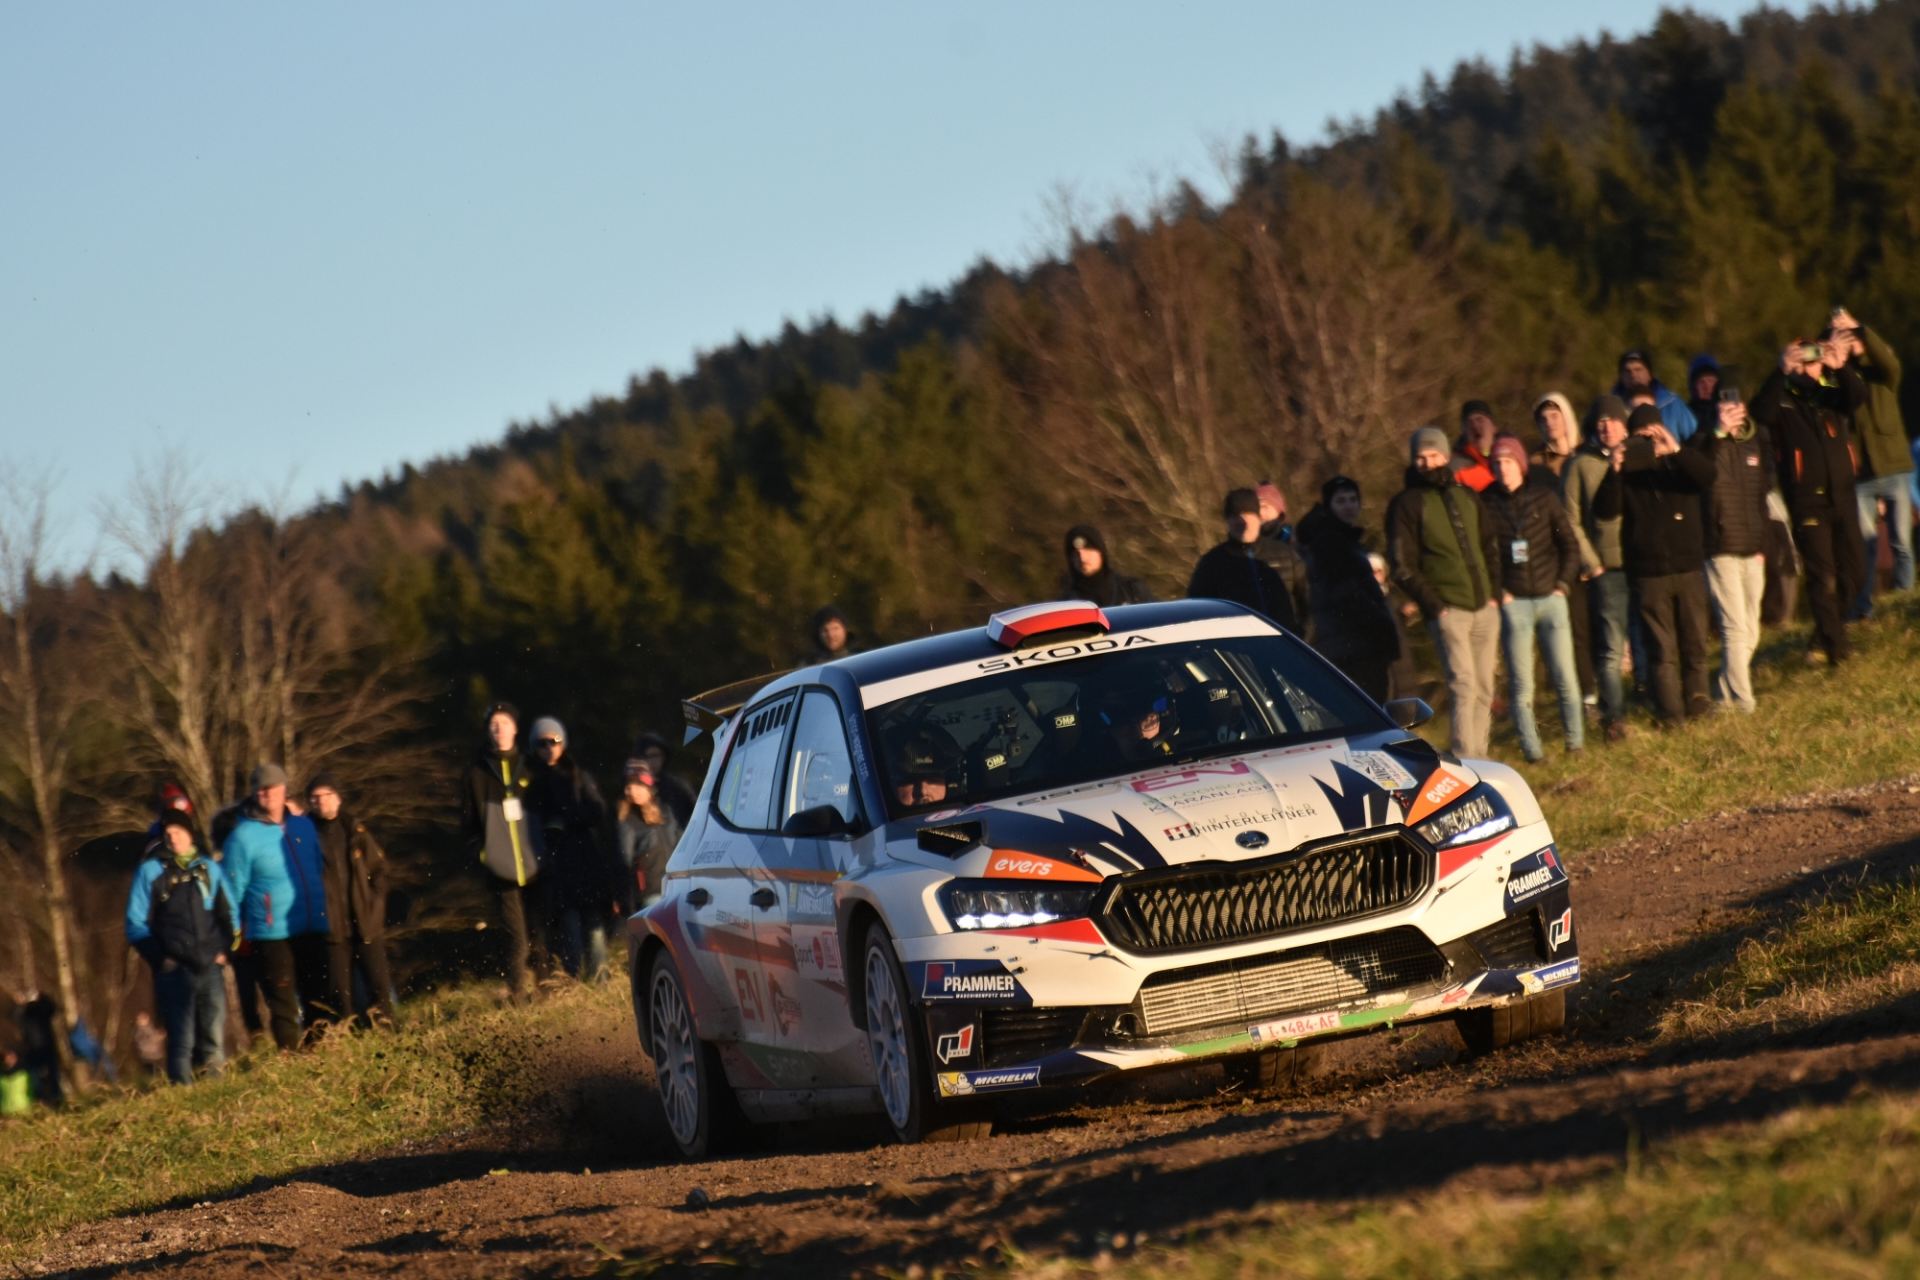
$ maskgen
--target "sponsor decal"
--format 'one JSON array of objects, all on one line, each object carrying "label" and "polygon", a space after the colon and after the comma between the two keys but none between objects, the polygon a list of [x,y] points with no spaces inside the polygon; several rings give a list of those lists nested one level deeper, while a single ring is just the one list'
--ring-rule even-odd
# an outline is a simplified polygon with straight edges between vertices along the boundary
[{"label": "sponsor decal", "polygon": [[1123,650],[1138,646],[1158,643],[1154,638],[1143,634],[1134,634],[1119,639],[1099,638],[986,660],[975,664],[975,668],[983,674],[1017,669],[1050,662],[1063,661],[1095,654]]},{"label": "sponsor decal", "polygon": [[1522,988],[1527,994],[1532,995],[1578,981],[1580,974],[1580,960],[1576,957],[1552,966],[1518,974],[1518,980]]},{"label": "sponsor decal", "polygon": [[995,752],[984,757],[983,764],[987,770],[995,770],[1006,767],[1009,759],[1005,754]]},{"label": "sponsor decal", "polygon": [[835,919],[834,893],[831,885],[796,882],[790,882],[788,890],[790,916],[795,919],[830,921]]},{"label": "sponsor decal", "polygon": [[1407,819],[1408,825],[1413,825],[1464,796],[1473,785],[1470,779],[1447,765],[1441,765],[1435,769],[1422,786]]},{"label": "sponsor decal", "polygon": [[972,1057],[975,1030],[975,1026],[969,1023],[954,1033],[939,1036],[936,1045],[936,1055],[942,1065],[948,1064],[957,1059]]},{"label": "sponsor decal", "polygon": [[794,931],[793,948],[797,971],[806,977],[836,982],[843,978],[843,966],[837,934],[831,928],[801,928]]},{"label": "sponsor decal", "polygon": [[1249,1037],[1256,1042],[1267,1042],[1293,1040],[1310,1035],[1339,1029],[1342,1024],[1340,1014],[1329,1012],[1291,1018],[1250,1026],[1248,1030]]},{"label": "sponsor decal", "polygon": [[1558,862],[1555,849],[1551,845],[1515,862],[1510,867],[1506,890],[1506,902],[1509,911],[1558,886],[1566,883],[1568,878]]},{"label": "sponsor decal", "polygon": [[1235,838],[1235,842],[1238,846],[1246,849],[1253,850],[1265,847],[1269,842],[1268,836],[1262,831],[1255,830],[1244,832]]},{"label": "sponsor decal", "polygon": [[1573,933],[1573,913],[1570,905],[1558,917],[1548,921],[1548,947],[1550,954],[1556,954],[1560,948],[1571,942]]},{"label": "sponsor decal", "polygon": [[[1319,810],[1310,806],[1287,803],[1282,803],[1270,808],[1238,813],[1201,822],[1186,822],[1162,829],[1164,838],[1170,842],[1267,824],[1284,824],[1291,821],[1301,821],[1319,816]],[[1261,847],[1257,844],[1242,847]]]},{"label": "sponsor decal", "polygon": [[1351,767],[1383,789],[1395,791],[1413,789],[1418,781],[1399,761],[1387,753],[1378,751],[1357,751],[1350,754],[1348,763]]},{"label": "sponsor decal", "polygon": [[1078,718],[1076,713],[1067,712],[1054,715],[1052,719],[1052,725],[1054,729],[1059,730],[1075,727],[1078,723]]},{"label": "sponsor decal", "polygon": [[1102,879],[1100,875],[1070,862],[1014,851],[995,852],[989,862],[985,873],[988,877],[1097,883]]},{"label": "sponsor decal", "polygon": [[1040,1072],[1038,1065],[1007,1069],[983,1070],[938,1073],[937,1078],[940,1094],[944,1097],[963,1097],[975,1094],[1038,1087]]},{"label": "sponsor decal", "polygon": [[920,987],[922,1000],[927,1002],[950,1001],[966,1001],[984,1003],[1027,1003],[1026,994],[1013,975],[999,961],[955,960],[924,962]]},{"label": "sponsor decal", "polygon": [[770,1008],[779,1034],[785,1038],[800,1024],[802,1017],[802,1008],[799,1002],[788,995],[781,987],[777,980],[769,979],[768,986]]},{"label": "sponsor decal", "polygon": [[1243,761],[1235,761],[1223,765],[1198,767],[1160,774],[1134,780],[1130,785],[1135,792],[1143,794],[1194,785],[1208,778],[1221,777],[1241,777],[1251,773],[1251,767]]},{"label": "sponsor decal", "polygon": [[727,847],[723,844],[702,847],[695,852],[690,860],[689,865],[697,867],[716,865],[724,861]]}]

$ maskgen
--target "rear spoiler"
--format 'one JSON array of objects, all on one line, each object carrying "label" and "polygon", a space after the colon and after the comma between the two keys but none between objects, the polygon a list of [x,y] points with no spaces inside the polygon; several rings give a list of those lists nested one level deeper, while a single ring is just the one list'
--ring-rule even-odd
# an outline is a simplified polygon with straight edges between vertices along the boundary
[{"label": "rear spoiler", "polygon": [[692,743],[701,736],[718,730],[760,690],[791,671],[778,671],[728,684],[683,700],[682,707],[687,727],[683,745]]}]

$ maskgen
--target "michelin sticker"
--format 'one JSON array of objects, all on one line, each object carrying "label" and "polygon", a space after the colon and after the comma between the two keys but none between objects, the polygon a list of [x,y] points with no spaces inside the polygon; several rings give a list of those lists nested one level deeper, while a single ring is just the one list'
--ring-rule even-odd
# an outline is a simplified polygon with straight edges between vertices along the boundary
[{"label": "michelin sticker", "polygon": [[1038,1087],[1040,1072],[1038,1065],[1007,1069],[996,1069],[937,1073],[937,1080],[940,1094],[944,1097],[963,1097],[983,1093]]},{"label": "michelin sticker", "polygon": [[1532,995],[1578,981],[1580,974],[1580,962],[1577,957],[1562,963],[1518,975],[1519,984],[1527,994]]}]

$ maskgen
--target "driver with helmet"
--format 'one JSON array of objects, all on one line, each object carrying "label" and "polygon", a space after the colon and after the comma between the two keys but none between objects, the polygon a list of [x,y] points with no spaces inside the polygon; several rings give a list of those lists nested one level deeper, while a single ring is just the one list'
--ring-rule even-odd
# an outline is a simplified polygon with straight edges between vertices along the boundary
[{"label": "driver with helmet", "polygon": [[921,726],[908,730],[896,743],[891,756],[892,767],[890,777],[894,797],[900,805],[911,808],[927,806],[959,798],[961,752],[951,736],[936,726]]}]

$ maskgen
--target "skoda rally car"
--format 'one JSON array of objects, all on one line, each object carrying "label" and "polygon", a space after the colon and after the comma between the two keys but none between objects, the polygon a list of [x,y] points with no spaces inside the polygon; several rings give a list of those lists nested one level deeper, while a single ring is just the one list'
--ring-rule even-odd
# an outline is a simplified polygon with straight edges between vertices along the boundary
[{"label": "skoda rally car", "polygon": [[1235,604],[1198,600],[1114,608],[1064,601],[997,614],[986,627],[913,641],[720,691],[685,704],[694,727],[716,732],[715,758],[658,900],[628,922],[635,1016],[671,1131],[685,1154],[700,1156],[741,1123],[881,1111],[902,1140],[985,1132],[992,1096],[1212,1058],[1250,1085],[1290,1079],[1303,1053],[1325,1038],[1443,1015],[1480,1051],[1560,1027],[1579,966],[1567,878],[1536,800],[1514,770],[1441,752],[1407,731],[1431,714],[1417,699],[1380,707],[1301,641]]}]

